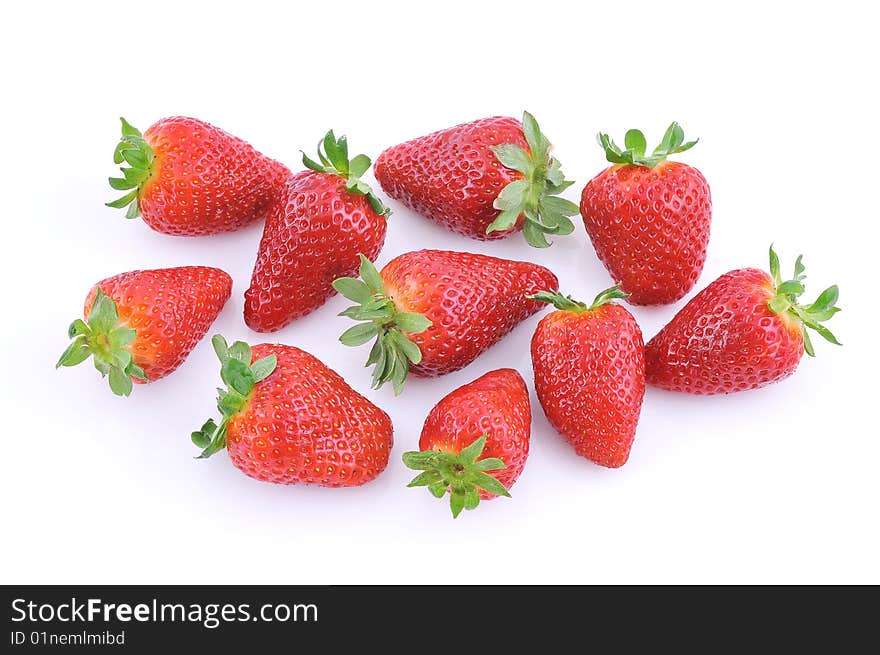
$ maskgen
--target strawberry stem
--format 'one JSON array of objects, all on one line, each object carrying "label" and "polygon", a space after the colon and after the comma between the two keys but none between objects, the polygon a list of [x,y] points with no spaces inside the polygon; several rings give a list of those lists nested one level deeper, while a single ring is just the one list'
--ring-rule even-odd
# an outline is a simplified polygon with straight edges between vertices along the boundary
[{"label": "strawberry stem", "polygon": [[134,363],[130,349],[130,345],[137,336],[136,330],[119,324],[117,303],[98,288],[86,321],[77,318],[69,327],[68,336],[73,340],[57,362],[56,369],[62,366],[68,367],[80,364],[91,356],[95,367],[103,377],[109,377],[109,385],[114,394],[121,396],[129,396],[133,388],[132,378],[148,381],[142,367]]},{"label": "strawberry stem", "polygon": [[402,457],[405,465],[409,468],[421,471],[407,486],[411,487],[426,486],[433,497],[442,498],[448,491],[453,518],[457,518],[463,509],[474,510],[480,503],[479,491],[483,490],[494,495],[510,497],[509,493],[502,483],[486,472],[506,468],[506,464],[501,459],[495,458],[480,459],[488,436],[484,434],[458,453],[430,450],[405,452]]},{"label": "strawberry stem", "polygon": [[124,195],[113,201],[106,203],[106,206],[117,208],[127,207],[126,218],[131,219],[140,216],[139,200],[142,187],[153,174],[154,153],[151,147],[143,138],[141,132],[129,124],[124,118],[120,118],[122,125],[122,137],[114,152],[113,159],[116,164],[128,163],[129,167],[121,166],[122,178],[109,178],[109,184],[114,190],[127,191]]},{"label": "strawberry stem", "polygon": [[569,311],[576,313],[583,313],[595,310],[605,305],[614,304],[614,300],[627,298],[631,295],[621,290],[620,283],[613,286],[600,292],[589,306],[582,302],[574,300],[570,295],[564,297],[561,293],[554,291],[542,291],[532,295],[526,296],[530,299],[550,304],[560,310]]},{"label": "strawberry stem", "polygon": [[653,168],[667,159],[669,155],[686,151],[693,147],[699,140],[684,142],[684,131],[677,122],[672,122],[666,131],[658,146],[654,150],[651,155],[646,155],[647,142],[643,133],[637,129],[631,129],[626,132],[624,141],[625,149],[621,149],[607,134],[599,133],[597,138],[600,145],[604,150],[608,161],[617,164],[623,164]]},{"label": "strawberry stem", "polygon": [[202,449],[199,459],[207,458],[226,447],[227,422],[244,408],[251,393],[257,384],[268,377],[277,367],[277,356],[272,354],[251,363],[252,353],[250,346],[242,341],[237,341],[229,346],[222,334],[216,334],[212,339],[212,344],[221,364],[221,379],[227,384],[227,389],[218,388],[217,406],[223,418],[218,425],[212,418],[205,422],[200,429],[191,434],[191,439],[196,446]]},{"label": "strawberry stem", "polygon": [[347,330],[340,336],[340,342],[348,346],[359,346],[376,337],[365,366],[374,365],[372,388],[377,389],[387,382],[391,381],[396,396],[401,393],[411,365],[420,363],[422,358],[421,350],[407,335],[422,333],[433,324],[423,314],[399,311],[394,302],[386,293],[381,275],[369,259],[360,253],[360,279],[347,277],[336,279],[333,283],[334,290],[357,304],[348,308],[339,314],[360,322]]},{"label": "strawberry stem", "polygon": [[366,196],[374,212],[387,218],[391,215],[391,210],[382,203],[371,187],[360,179],[372,163],[368,155],[360,154],[349,160],[347,138],[344,134],[336,139],[334,133],[331,129],[319,143],[317,148],[319,163],[310,158],[303,152],[303,164],[311,170],[318,172],[337,175],[346,179],[346,190],[353,194]]},{"label": "strawberry stem", "polygon": [[520,216],[524,215],[523,233],[528,243],[535,247],[547,247],[552,244],[546,239],[546,234],[567,235],[574,231],[574,225],[568,217],[576,215],[580,209],[575,203],[557,196],[574,182],[565,180],[559,161],[550,155],[551,145],[530,113],[524,112],[522,122],[524,136],[529,147],[528,153],[519,145],[508,143],[491,147],[502,165],[523,174],[524,179],[511,182],[500,193],[492,205],[501,212],[486,229],[486,233],[511,229],[517,222]]},{"label": "strawberry stem", "polygon": [[814,330],[827,341],[836,345],[841,345],[831,331],[821,324],[834,316],[841,309],[835,306],[840,293],[836,284],[824,290],[814,302],[808,305],[801,305],[796,301],[804,292],[805,268],[800,254],[796,259],[793,278],[782,281],[779,259],[771,244],[769,251],[770,274],[773,281],[775,294],[768,302],[768,306],[773,313],[786,315],[800,325],[804,343],[804,350],[808,356],[816,356],[808,329]]}]

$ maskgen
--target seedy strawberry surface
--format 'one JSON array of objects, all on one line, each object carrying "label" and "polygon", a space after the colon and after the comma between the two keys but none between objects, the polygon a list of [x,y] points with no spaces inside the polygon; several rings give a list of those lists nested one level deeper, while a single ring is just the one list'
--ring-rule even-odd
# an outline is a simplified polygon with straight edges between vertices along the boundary
[{"label": "seedy strawberry surface", "polygon": [[580,207],[585,226],[598,256],[613,277],[630,296],[629,302],[641,305],[668,304],[682,298],[695,284],[703,268],[710,233],[711,211],[710,189],[704,177],[697,169],[681,163],[664,161],[653,168],[623,164],[611,166],[591,180],[583,189]]},{"label": "seedy strawberry surface", "polygon": [[[116,303],[118,314],[118,325],[136,330],[136,337],[127,347],[135,364],[143,369],[148,381],[154,381],[167,375],[179,367],[195,346],[204,336],[231,295],[232,281],[227,273],[217,268],[198,266],[187,266],[174,268],[135,271],[123,273],[98,282],[90,291],[85,301],[84,316],[88,317],[99,288]],[[136,384],[145,381],[132,376]]]},{"label": "seedy strawberry surface", "polygon": [[785,315],[772,312],[767,303],[776,295],[771,275],[758,269],[747,268],[733,271],[721,276],[693,298],[646,346],[647,378],[649,384],[665,389],[696,394],[722,394],[758,388],[787,377],[795,371],[804,351],[804,341],[800,326]]},{"label": "seedy strawberry surface", "polygon": [[258,480],[282,484],[313,484],[328,487],[358,486],[372,480],[386,468],[393,441],[391,419],[386,413],[351,388],[343,378],[312,355],[295,347],[276,344],[260,344],[252,347],[253,361],[272,355],[277,356],[277,365],[272,373],[253,387],[240,410],[230,416],[226,425],[226,447],[232,463],[247,475]]},{"label": "seedy strawberry surface", "polygon": [[502,238],[522,227],[522,216],[512,228],[487,234],[486,229],[500,213],[492,204],[503,188],[514,180],[523,179],[523,174],[502,165],[490,147],[506,143],[515,144],[528,151],[521,122],[513,118],[496,116],[467,123],[433,133],[386,149],[376,160],[375,176],[386,193],[406,206],[457,233],[479,240],[490,240]]},{"label": "seedy strawberry surface", "polygon": [[[514,369],[498,369],[456,389],[439,401],[426,418],[419,442],[419,450],[424,451],[432,450],[457,454],[483,435],[487,437],[481,458],[499,458],[506,467],[492,471],[492,475],[507,489],[518,479],[525,465],[529,450],[531,415],[528,390],[521,376]],[[496,498],[494,494],[481,489],[479,493],[482,499]]]},{"label": "seedy strawberry surface", "polygon": [[244,141],[200,120],[186,117],[172,117],[155,122],[142,137],[152,150],[153,160],[140,187],[136,204],[144,221],[153,229],[166,234],[190,236],[207,235],[237,230],[251,223],[265,218],[277,190],[289,172],[285,166],[261,154]]},{"label": "seedy strawberry surface", "polygon": [[645,366],[642,334],[633,316],[622,305],[604,304],[593,309],[582,306],[573,310],[561,309],[550,313],[541,320],[532,338],[531,347],[536,393],[549,421],[574,447],[577,453],[602,466],[617,468],[626,463],[633,443],[645,389]]},{"label": "seedy strawberry surface", "polygon": [[387,225],[385,216],[376,213],[365,195],[352,194],[345,189],[346,179],[337,175],[304,170],[289,177],[282,186],[279,197],[267,219],[249,289],[245,294],[245,322],[253,329],[262,332],[277,330],[318,308],[334,293],[332,283],[337,277],[353,275],[358,269],[360,252],[372,260],[378,255],[384,243]]},{"label": "seedy strawberry surface", "polygon": [[411,367],[413,374],[425,377],[441,375],[461,369],[502,338],[523,320],[541,309],[541,303],[528,299],[527,295],[541,290],[558,288],[558,280],[550,270],[535,264],[463,252],[432,250],[421,250],[400,255],[387,264],[381,272],[387,294],[399,310],[422,314],[433,324],[420,334],[405,334],[422,352],[421,362]]}]

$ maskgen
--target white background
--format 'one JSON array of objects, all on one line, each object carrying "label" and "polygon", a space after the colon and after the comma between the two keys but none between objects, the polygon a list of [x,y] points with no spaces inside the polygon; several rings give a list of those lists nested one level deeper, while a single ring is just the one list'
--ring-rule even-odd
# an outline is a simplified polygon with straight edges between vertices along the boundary
[{"label": "white background", "polygon": [[[2,446],[0,576],[5,583],[725,582],[878,582],[878,432],[875,420],[877,285],[869,272],[877,226],[877,37],[859,3],[601,3],[314,3],[207,3],[200,8],[179,2],[6,4],[0,18],[3,82],[2,198],[5,299]],[[580,458],[548,425],[533,395],[532,453],[511,498],[492,501],[452,522],[446,505],[411,488],[399,454],[415,447],[424,416],[445,393],[493,368],[515,366],[532,386],[528,346],[537,315],[469,367],[442,379],[410,381],[403,397],[369,390],[365,349],[344,349],[335,339],[347,326],[341,297],[271,338],[313,352],[393,416],[396,431],[391,465],[366,487],[345,490],[267,485],[242,476],[223,454],[196,462],[188,434],[212,414],[219,366],[206,339],[172,377],[117,399],[89,365],[55,372],[53,367],[89,287],[104,276],[144,267],[204,264],[225,268],[235,279],[233,296],[214,327],[231,339],[268,340],[246,328],[240,316],[261,227],[212,238],[164,237],[102,205],[117,195],[107,187],[121,114],[142,129],[167,115],[186,114],[212,122],[295,168],[329,127],[348,134],[353,150],[376,156],[383,148],[439,128],[494,114],[519,115],[524,108],[536,114],[574,186],[566,195],[576,201],[585,182],[606,165],[593,136],[600,128],[620,139],[627,127],[641,127],[653,143],[673,118],[701,143],[682,158],[701,169],[713,188],[714,214],[709,256],[698,289],[731,268],[766,265],[767,246],[775,241],[787,271],[800,251],[806,256],[809,297],[837,281],[844,310],[831,323],[844,348],[816,339],[817,359],[805,358],[794,378],[760,391],[710,399],[648,390],[631,459],[622,470],[606,470]],[[582,229],[543,252],[529,248],[519,236],[487,245],[455,236],[391,202],[395,211],[379,264],[419,247],[460,249],[539,262],[558,273],[563,290],[586,300],[610,283]],[[685,301],[674,306],[634,311],[648,339]]]}]

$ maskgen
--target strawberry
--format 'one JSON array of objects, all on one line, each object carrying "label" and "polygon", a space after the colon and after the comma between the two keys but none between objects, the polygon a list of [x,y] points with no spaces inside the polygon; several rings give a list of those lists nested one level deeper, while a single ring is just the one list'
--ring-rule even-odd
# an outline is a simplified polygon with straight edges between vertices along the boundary
[{"label": "strawberry", "polygon": [[111,389],[116,395],[129,396],[133,383],[153,382],[169,374],[179,367],[195,346],[204,336],[230,296],[233,282],[227,273],[219,269],[201,266],[188,267],[132,271],[99,281],[90,291],[85,301],[84,312],[85,321],[78,319],[71,324],[68,335],[74,340],[61,357],[56,367],[77,365],[92,356],[96,369],[104,376],[108,376]]},{"label": "strawberry", "polygon": [[665,389],[703,395],[720,394],[759,388],[787,377],[795,371],[803,353],[815,355],[807,329],[813,329],[829,342],[839,345],[837,339],[822,323],[838,312],[837,301],[839,293],[836,285],[824,290],[813,304],[799,306],[797,299],[804,291],[804,267],[800,255],[796,261],[793,279],[782,281],[778,257],[770,246],[770,274],[755,268],[738,269],[724,274],[696,295],[646,346],[647,380],[649,384]]},{"label": "strawberry", "polygon": [[418,138],[385,150],[376,161],[375,174],[385,192],[415,211],[462,235],[481,240],[502,238],[521,229],[528,243],[537,247],[550,246],[545,234],[570,234],[575,227],[568,217],[577,214],[577,205],[557,195],[574,183],[565,180],[558,161],[550,155],[551,146],[532,115],[525,111],[522,123],[513,118],[495,117],[474,121]]},{"label": "strawberry", "polygon": [[667,161],[667,156],[689,150],[697,141],[685,142],[681,126],[673,122],[652,155],[645,155],[646,139],[639,130],[629,130],[625,137],[626,150],[622,150],[605,134],[599,134],[599,142],[605,150],[607,160],[614,164],[589,181],[582,193],[580,209],[586,228],[598,256],[613,277],[629,295],[629,302],[640,305],[654,305],[671,303],[683,297],[695,284],[703,268],[710,231],[711,211],[710,189],[704,177],[697,169],[681,163]]},{"label": "strawberry", "polygon": [[[531,417],[528,391],[521,376],[514,369],[499,369],[486,374],[448,394],[430,412],[425,422],[419,442],[420,452],[405,452],[402,459],[409,468],[422,471],[408,486],[427,486],[432,495],[441,499],[449,490],[452,515],[456,518],[464,508],[470,510],[477,507],[481,499],[492,499],[499,495],[509,496],[508,490],[520,475],[528,457]],[[497,471],[494,475],[486,471]]]},{"label": "strawberry", "polygon": [[540,303],[526,298],[526,294],[549,288],[556,289],[559,281],[551,271],[535,264],[508,260],[472,253],[434,250],[421,250],[400,255],[387,264],[380,274],[368,259],[361,255],[360,278],[340,278],[332,284],[340,294],[357,303],[339,314],[362,322],[345,331],[339,340],[345,345],[359,346],[376,337],[366,365],[374,365],[373,388],[391,380],[396,394],[401,392],[410,369],[417,376],[429,377],[441,375],[461,369],[504,336],[520,322],[540,309]]},{"label": "strawberry", "polygon": [[114,190],[126,191],[125,195],[106,205],[116,208],[127,207],[126,218],[135,218],[140,215],[150,228],[165,234],[192,236],[208,235],[236,230],[265,217],[279,186],[289,173],[285,166],[261,154],[245,142],[203,121],[185,117],[173,117],[157,121],[143,135],[122,118],[122,137],[114,153],[114,163],[129,165],[121,168],[123,178],[109,178],[110,185]]},{"label": "strawberry", "polygon": [[590,306],[552,292],[542,292],[531,297],[554,305],[558,309],[542,319],[533,336],[531,347],[536,393],[549,421],[574,447],[577,453],[603,466],[616,468],[626,464],[632,446],[645,390],[644,346],[641,331],[633,316],[613,300],[627,297],[617,285],[600,293]]},{"label": "strawberry", "polygon": [[222,419],[218,426],[212,418],[191,436],[193,441],[202,451],[200,458],[207,458],[225,447],[233,464],[245,474],[257,480],[282,484],[314,484],[327,487],[345,487],[361,485],[375,478],[386,468],[393,441],[391,420],[387,414],[351,388],[344,379],[309,353],[294,347],[277,344],[259,344],[252,348],[241,340],[229,346],[220,334],[213,336],[212,344],[221,362],[221,377],[228,389],[218,389],[218,406]]},{"label": "strawberry", "polygon": [[360,178],[370,165],[370,158],[359,154],[349,162],[346,136],[336,138],[331,130],[318,147],[320,164],[303,155],[303,162],[309,170],[290,176],[281,186],[278,198],[267,218],[250,286],[245,295],[244,317],[248,326],[259,332],[275,331],[322,305],[334,292],[332,283],[337,277],[353,275],[359,268],[359,252],[374,260],[382,248],[386,232],[386,219],[390,212]]}]

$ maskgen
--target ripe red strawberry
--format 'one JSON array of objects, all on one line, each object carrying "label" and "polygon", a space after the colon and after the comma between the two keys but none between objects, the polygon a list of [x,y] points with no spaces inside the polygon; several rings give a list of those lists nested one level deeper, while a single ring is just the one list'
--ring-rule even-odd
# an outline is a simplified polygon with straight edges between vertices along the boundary
[{"label": "ripe red strawberry", "polygon": [[724,274],[696,295],[646,346],[647,380],[649,384],[665,389],[703,395],[728,393],[758,388],[785,378],[794,372],[804,352],[815,355],[807,328],[815,330],[826,340],[839,345],[833,334],[821,324],[840,310],[835,305],[839,294],[837,285],[829,287],[810,305],[799,305],[796,300],[804,291],[804,269],[800,255],[796,260],[794,278],[782,282],[778,257],[770,247],[770,275],[755,268],[738,269]]},{"label": "ripe red strawberry", "polygon": [[355,274],[359,265],[359,252],[373,260],[380,253],[386,234],[386,219],[390,212],[360,178],[370,165],[370,158],[361,154],[349,161],[346,136],[336,139],[331,130],[319,146],[319,164],[303,155],[303,162],[310,169],[291,176],[281,185],[279,196],[267,218],[250,286],[245,295],[244,317],[248,326],[257,331],[264,332],[277,330],[322,305],[334,292],[332,283],[336,278]]},{"label": "ripe red strawberry", "polygon": [[127,192],[107,206],[118,208],[127,207],[126,218],[135,218],[140,215],[151,228],[159,232],[173,235],[200,236],[236,230],[265,217],[279,186],[289,173],[285,166],[261,154],[245,142],[203,121],[185,117],[174,117],[157,121],[143,135],[122,118],[122,137],[114,153],[114,163],[129,165],[121,168],[123,178],[110,178],[111,188]]},{"label": "ripe red strawberry", "polygon": [[475,509],[481,499],[492,499],[499,495],[509,496],[508,490],[520,475],[528,457],[531,417],[528,391],[521,376],[514,369],[499,369],[488,373],[448,394],[431,410],[424,424],[419,443],[420,452],[405,452],[402,459],[409,468],[422,471],[408,486],[427,486],[432,495],[441,499],[449,490],[452,513],[456,518],[463,509]]},{"label": "ripe red strawberry", "polygon": [[541,319],[531,342],[531,350],[537,395],[549,421],[574,447],[578,454],[606,467],[616,468],[626,464],[634,438],[645,389],[645,367],[643,339],[639,326],[627,310],[612,300],[627,297],[617,285],[600,293],[589,307],[557,293],[540,293],[531,297],[552,304],[559,309]]},{"label": "ripe red strawberry", "polygon": [[673,121],[653,154],[645,155],[646,141],[640,130],[629,130],[625,137],[626,150],[622,151],[606,134],[600,134],[599,139],[608,160],[614,164],[592,179],[583,190],[580,207],[586,228],[598,256],[613,277],[630,296],[628,302],[641,305],[667,304],[682,298],[696,283],[705,262],[711,219],[711,199],[709,186],[699,170],[684,164],[666,161],[667,155],[689,150],[697,141],[683,143],[684,137],[681,127]]},{"label": "ripe red strawberry", "polygon": [[528,242],[537,247],[549,246],[545,234],[570,234],[575,227],[568,217],[577,214],[577,205],[557,195],[574,183],[565,180],[558,161],[550,155],[551,145],[530,113],[525,112],[522,123],[511,117],[495,117],[474,121],[418,138],[385,150],[376,161],[375,174],[385,192],[412,209],[460,234],[480,240],[499,239],[521,229]]},{"label": "ripe red strawberry", "polygon": [[392,421],[387,414],[351,388],[343,378],[310,354],[295,347],[277,344],[260,344],[253,347],[239,340],[230,347],[219,333],[212,341],[221,363],[221,376],[228,389],[219,389],[218,406],[223,418],[218,426],[212,419],[191,435],[193,442],[203,450],[201,458],[208,457],[226,447],[233,464],[248,476],[258,480],[282,484],[314,484],[327,487],[344,487],[361,485],[375,478],[386,468],[393,441]]},{"label": "ripe red strawberry", "polygon": [[341,315],[363,322],[347,330],[339,339],[344,345],[359,346],[376,337],[366,366],[374,365],[373,387],[378,388],[390,380],[399,394],[410,370],[417,376],[429,377],[446,374],[462,368],[503,337],[520,322],[540,309],[540,303],[527,298],[526,294],[559,287],[557,277],[546,268],[531,263],[507,260],[473,253],[432,250],[421,250],[400,255],[387,264],[380,274],[368,259],[361,256],[360,279],[340,278],[333,285],[339,293],[358,304],[343,311]]},{"label": "ripe red strawberry", "polygon": [[98,282],[87,295],[84,310],[85,321],[78,319],[71,324],[68,335],[74,340],[61,357],[56,367],[77,365],[92,356],[97,370],[109,378],[110,387],[115,394],[129,396],[133,383],[153,382],[169,374],[179,367],[195,346],[204,336],[230,296],[232,285],[231,276],[219,269],[201,266],[184,267],[126,272]]}]

